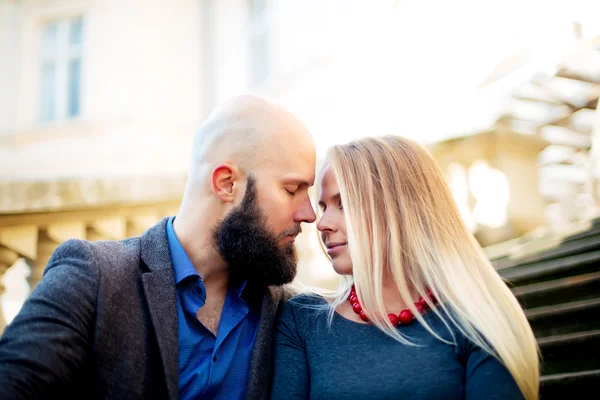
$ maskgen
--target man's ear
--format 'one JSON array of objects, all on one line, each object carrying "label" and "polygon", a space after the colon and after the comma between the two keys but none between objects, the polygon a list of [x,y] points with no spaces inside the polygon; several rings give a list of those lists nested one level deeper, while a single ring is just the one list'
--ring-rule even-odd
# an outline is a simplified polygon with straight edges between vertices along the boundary
[{"label": "man's ear", "polygon": [[215,167],[212,172],[211,179],[212,189],[216,196],[224,202],[234,202],[234,193],[236,186],[239,186],[239,181],[240,173],[237,167],[226,163],[224,164],[220,164]]}]

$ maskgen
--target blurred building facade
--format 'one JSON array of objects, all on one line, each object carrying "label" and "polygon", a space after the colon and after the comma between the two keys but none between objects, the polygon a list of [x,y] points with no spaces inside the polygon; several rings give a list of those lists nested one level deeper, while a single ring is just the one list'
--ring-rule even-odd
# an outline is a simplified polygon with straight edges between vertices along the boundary
[{"label": "blurred building facade", "polygon": [[[250,91],[260,92],[277,70],[272,51],[278,37],[273,31],[273,5],[263,1],[209,0],[177,1],[167,7],[160,1],[0,0],[0,141],[0,290],[7,315],[5,319],[0,305],[0,330],[14,315],[32,288],[38,283],[49,257],[60,243],[70,238],[94,240],[119,239],[139,234],[163,217],[176,214],[185,183],[191,140],[195,131],[214,106],[231,96]],[[305,233],[298,241],[301,255],[310,254]],[[292,47],[280,45],[282,59],[291,60],[285,50]]]},{"label": "blurred building facade", "polygon": [[[4,304],[12,315],[39,280],[50,255],[59,244],[69,238],[96,240],[117,239],[139,234],[162,217],[175,214],[184,183],[189,140],[203,115],[203,82],[201,78],[202,35],[197,32],[202,16],[200,2],[182,2],[166,11],[160,2],[108,1],[28,1],[0,1],[0,88],[0,198],[0,277],[14,264],[5,283]],[[28,288],[22,285],[24,276],[28,276]],[[5,322],[0,314],[0,331]]]},{"label": "blurred building facade", "polygon": [[[298,2],[279,0],[180,0],[173,2],[122,0],[0,0],[0,231],[0,291],[4,281],[6,320],[10,320],[32,287],[36,285],[52,251],[67,238],[118,239],[139,234],[164,216],[176,214],[185,183],[191,137],[212,108],[231,96],[249,91],[281,101],[300,117],[314,133],[321,161],[327,146],[365,135],[391,133],[422,139],[423,131],[408,129],[405,121],[426,101],[431,102],[431,89],[423,86],[423,98],[396,99],[412,79],[397,72],[407,65],[403,50],[390,51],[398,37],[410,37],[389,2],[374,3],[345,0],[313,0]],[[544,181],[545,165],[590,165],[599,128],[590,126],[597,105],[599,77],[574,68],[569,77],[558,72],[546,77],[575,80],[588,87],[576,98],[558,88],[537,89],[538,81],[500,88],[501,92],[556,106],[529,131],[524,133],[522,119],[503,102],[477,129],[463,129],[460,125],[425,140],[446,173],[464,218],[483,246],[501,242],[549,225],[548,210],[554,209],[559,222],[583,218],[596,206],[587,185],[589,172],[576,172],[577,182],[570,180],[572,172],[553,173]],[[301,260],[299,278],[302,282],[331,286],[336,279],[320,249],[314,226],[306,226],[298,242]],[[571,51],[560,62],[578,63],[582,56],[597,60],[597,43],[579,41],[580,56]],[[431,120],[424,114],[412,119],[426,131]],[[584,211],[566,215],[571,204],[583,204]],[[582,109],[587,121],[583,127],[574,122]],[[365,25],[371,15],[381,19],[381,24]],[[509,77],[516,69],[502,69],[498,74]],[[551,125],[561,127],[553,132],[540,131]],[[475,110],[468,120],[482,120]],[[556,185],[556,175],[569,178]],[[559,145],[558,154],[547,148]],[[560,214],[554,204],[562,204]],[[4,319],[0,313],[0,331]]]},{"label": "blurred building facade", "polygon": [[[454,185],[457,201],[472,211],[464,213],[468,220],[479,219],[483,224],[476,228],[480,242],[490,244],[525,235],[559,235],[577,221],[588,221],[598,216],[599,197],[598,184],[598,151],[596,143],[600,134],[600,110],[597,105],[600,92],[600,36],[583,39],[575,35],[568,47],[556,49],[551,56],[542,59],[531,53],[518,53],[499,65],[486,81],[483,90],[500,92],[504,98],[501,104],[491,116],[489,126],[485,129],[435,144],[431,149],[455,183],[462,182],[463,188]],[[497,221],[481,221],[477,210],[486,202],[499,205],[504,201],[504,216]]]}]

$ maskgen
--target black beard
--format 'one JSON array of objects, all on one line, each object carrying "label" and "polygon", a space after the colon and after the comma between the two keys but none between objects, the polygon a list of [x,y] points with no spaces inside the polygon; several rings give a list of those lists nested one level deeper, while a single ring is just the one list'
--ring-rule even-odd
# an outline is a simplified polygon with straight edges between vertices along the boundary
[{"label": "black beard", "polygon": [[267,227],[266,217],[262,212],[258,204],[255,178],[249,175],[245,194],[242,203],[231,211],[214,229],[214,238],[217,249],[224,260],[228,263],[232,280],[246,280],[264,287],[272,285],[279,286],[292,282],[297,272],[297,256],[293,241],[282,248],[277,242],[284,236],[300,232],[300,225],[293,232],[287,231],[278,235],[270,231]]}]

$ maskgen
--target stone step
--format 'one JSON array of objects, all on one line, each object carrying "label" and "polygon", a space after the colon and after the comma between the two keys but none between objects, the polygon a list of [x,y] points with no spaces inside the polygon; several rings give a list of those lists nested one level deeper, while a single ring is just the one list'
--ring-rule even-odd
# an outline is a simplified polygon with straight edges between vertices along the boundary
[{"label": "stone step", "polygon": [[537,339],[542,353],[542,375],[548,375],[589,370],[600,369],[600,330],[594,330],[547,337]]},{"label": "stone step", "polygon": [[540,400],[551,400],[558,399],[562,400],[569,399],[588,399],[598,398],[598,392],[600,389],[600,369],[587,371],[542,376],[540,380]]},{"label": "stone step", "polygon": [[587,231],[577,238],[570,238],[566,239],[559,245],[554,248],[515,259],[509,258],[500,259],[493,262],[494,266],[499,270],[536,263],[573,255],[590,252],[596,250],[600,250],[600,233]]},{"label": "stone step", "polygon": [[580,275],[600,271],[600,250],[581,254],[577,254],[559,258],[498,270],[498,273],[512,286],[518,286],[536,283],[550,280],[563,278],[575,275]]},{"label": "stone step", "polygon": [[577,301],[600,297],[600,271],[587,274],[567,277],[550,281],[515,287],[511,290],[524,308],[531,308],[554,305],[573,301]]},{"label": "stone step", "polygon": [[596,221],[592,223],[592,227],[586,231],[581,232],[576,234],[574,234],[563,239],[563,242],[568,242],[586,238],[591,237],[596,235],[600,235],[600,220],[596,220]]},{"label": "stone step", "polygon": [[545,337],[600,329],[600,298],[597,298],[542,307],[525,310],[525,313],[536,337],[540,338]]}]

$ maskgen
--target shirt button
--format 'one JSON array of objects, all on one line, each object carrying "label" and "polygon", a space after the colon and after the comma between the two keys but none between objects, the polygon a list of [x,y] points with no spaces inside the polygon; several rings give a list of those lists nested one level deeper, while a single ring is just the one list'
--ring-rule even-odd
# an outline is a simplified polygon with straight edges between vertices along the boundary
[{"label": "shirt button", "polygon": [[213,357],[213,362],[216,362],[217,361],[217,357],[215,354]]}]

